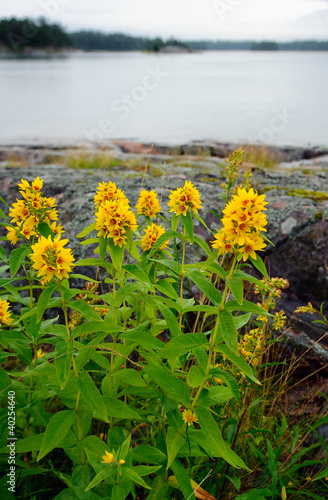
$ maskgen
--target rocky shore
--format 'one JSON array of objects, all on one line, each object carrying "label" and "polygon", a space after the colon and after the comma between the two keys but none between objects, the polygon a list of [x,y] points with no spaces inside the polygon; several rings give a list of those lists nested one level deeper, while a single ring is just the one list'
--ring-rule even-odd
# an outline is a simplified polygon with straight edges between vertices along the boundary
[{"label": "rocky shore", "polygon": [[[63,224],[76,258],[88,256],[91,251],[80,245],[75,235],[92,222],[94,213],[93,200],[96,187],[102,181],[113,181],[127,194],[132,207],[136,204],[140,188],[155,189],[159,194],[164,217],[168,215],[167,200],[171,190],[181,186],[185,180],[191,180],[201,192],[203,205],[202,216],[213,232],[220,226],[220,221],[212,212],[220,213],[224,205],[221,196],[225,159],[239,145],[212,143],[193,143],[183,146],[154,145],[123,141],[116,141],[110,144],[88,146],[40,144],[7,146],[0,147],[0,195],[10,204],[18,197],[17,184],[22,178],[30,180],[40,175],[44,180],[45,192],[57,200],[61,223]],[[328,312],[328,151],[322,148],[266,148],[276,159],[275,167],[269,169],[261,165],[261,158],[256,163],[246,163],[244,167],[252,170],[255,189],[267,195],[268,207],[268,236],[275,246],[268,245],[264,257],[270,275],[288,278],[291,287],[285,292],[279,305],[292,317],[294,309],[311,301],[316,308],[324,302],[324,310]],[[313,317],[303,317],[292,321],[289,333],[290,342],[299,340],[298,345],[311,346],[326,333],[322,327],[311,324]],[[317,365],[327,372],[328,334],[311,352]],[[209,243],[213,237],[199,224],[195,232]],[[102,168],[93,168],[92,155],[102,158]],[[81,157],[85,159],[84,163],[77,160]],[[189,258],[195,257],[190,253]]]}]

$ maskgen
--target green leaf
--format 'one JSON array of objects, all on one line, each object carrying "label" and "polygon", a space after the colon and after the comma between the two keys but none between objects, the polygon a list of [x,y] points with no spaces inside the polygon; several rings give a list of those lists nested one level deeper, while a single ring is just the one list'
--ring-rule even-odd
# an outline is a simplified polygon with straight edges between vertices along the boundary
[{"label": "green leaf", "polygon": [[160,464],[163,465],[167,461],[167,456],[163,452],[156,448],[150,445],[139,445],[132,448],[132,456],[133,462],[150,463]]},{"label": "green leaf", "polygon": [[194,410],[206,440],[206,447],[212,450],[213,456],[221,457],[234,467],[249,470],[243,461],[230,447],[226,441],[222,437],[220,429],[209,410],[199,407]]},{"label": "green leaf", "polygon": [[51,451],[58,446],[59,443],[67,436],[68,432],[76,418],[76,412],[73,410],[63,410],[53,415],[48,424],[46,429],[38,456],[37,461],[41,459]]},{"label": "green leaf", "polygon": [[187,271],[188,276],[204,294],[212,303],[218,307],[220,307],[222,302],[222,298],[219,292],[213,284],[208,280],[204,274],[199,271],[193,271],[191,272]]},{"label": "green leaf", "polygon": [[25,453],[33,451],[37,451],[40,450],[44,437],[44,433],[40,434],[39,434],[31,436],[21,439],[18,440],[16,444],[15,451],[17,453]]},{"label": "green leaf", "polygon": [[27,245],[22,245],[18,248],[13,250],[11,253],[9,261],[10,269],[11,273],[11,277],[14,277],[17,273],[21,265],[30,251],[30,247]]},{"label": "green leaf", "polygon": [[117,378],[123,382],[130,385],[137,387],[145,387],[146,385],[140,373],[133,369],[122,369],[113,374],[114,378]]},{"label": "green leaf", "polygon": [[240,305],[243,303],[243,282],[241,278],[234,276],[230,277],[232,278],[226,277],[226,281],[233,295],[237,301]]},{"label": "green leaf", "polygon": [[176,479],[183,494],[185,500],[191,499],[195,496],[194,493],[193,487],[191,485],[191,481],[189,476],[187,472],[184,468],[180,461],[176,459],[173,463],[171,467],[174,473]]},{"label": "green leaf", "polygon": [[55,365],[57,378],[60,386],[62,390],[64,389],[68,380],[70,373],[71,364],[73,359],[73,352],[74,350],[73,345],[73,341],[69,342],[63,340],[59,340],[56,345],[55,352]]},{"label": "green leaf", "polygon": [[203,389],[197,402],[197,406],[210,407],[210,406],[225,403],[232,399],[234,395],[229,387],[225,387],[220,385],[214,386]]},{"label": "green leaf", "polygon": [[92,319],[98,321],[99,321],[100,317],[98,313],[95,311],[93,307],[86,302],[82,300],[73,300],[75,301],[70,301],[67,305],[72,309],[75,311],[79,312],[82,316],[88,319]]},{"label": "green leaf", "polygon": [[209,376],[204,375],[204,374],[199,368],[197,365],[193,365],[189,370],[187,379],[188,383],[191,387],[196,388],[200,386]]},{"label": "green leaf", "polygon": [[181,265],[176,262],[172,260],[166,259],[152,259],[153,262],[156,262],[166,267],[174,272],[175,274],[179,276],[181,273]]},{"label": "green leaf", "polygon": [[179,336],[172,339],[161,349],[160,354],[162,358],[166,358],[168,359],[174,357],[181,356],[194,349],[208,344],[207,337],[203,334],[195,334],[191,333]]},{"label": "green leaf", "polygon": [[124,246],[120,247],[119,245],[115,245],[111,239],[108,239],[108,245],[110,250],[110,254],[113,265],[116,270],[119,271],[121,270],[124,256]]},{"label": "green leaf", "polygon": [[133,409],[122,401],[118,399],[110,397],[105,396],[103,399],[108,415],[111,417],[122,419],[137,420],[142,419],[138,413]]},{"label": "green leaf", "polygon": [[192,215],[190,212],[187,212],[186,215],[182,215],[181,219],[186,233],[189,240],[192,245],[194,242],[194,228],[193,224]]},{"label": "green leaf", "polygon": [[246,300],[243,300],[242,304],[241,305],[235,300],[230,300],[225,304],[224,309],[235,311],[239,311],[248,312],[260,315],[263,315],[271,317],[274,316],[265,310],[259,306],[253,303]]},{"label": "green leaf", "polygon": [[157,350],[161,349],[164,343],[158,339],[150,334],[149,330],[147,330],[147,326],[149,325],[149,321],[142,324],[135,328],[128,330],[120,336],[120,338],[128,340],[135,343],[139,345],[143,348],[149,350],[153,350],[151,349]]},{"label": "green leaf", "polygon": [[126,497],[124,488],[118,484],[115,484],[112,489],[111,496],[111,500],[125,500]]},{"label": "green leaf", "polygon": [[84,397],[99,419],[105,421],[103,422],[109,423],[106,407],[103,398],[100,393],[90,375],[86,372],[82,371],[77,379],[74,379],[76,385],[78,389]]},{"label": "green leaf", "polygon": [[185,407],[189,407],[190,401],[190,390],[186,384],[181,380],[169,374],[167,370],[159,366],[155,367],[147,366],[144,369],[145,373],[160,387],[161,387],[166,394],[173,400],[183,404]]},{"label": "green leaf", "polygon": [[227,477],[231,482],[233,484],[237,491],[239,491],[241,486],[241,479],[239,477],[233,476],[231,477],[227,476]]},{"label": "green leaf", "polygon": [[95,283],[100,283],[102,282],[93,279],[87,276],[81,274],[71,273],[70,274],[70,278],[73,278],[85,280],[85,281]]},{"label": "green leaf", "polygon": [[222,344],[215,349],[216,350],[226,355],[228,359],[238,367],[245,375],[256,383],[260,385],[261,385],[254,375],[252,370],[243,357],[232,352],[227,345]]},{"label": "green leaf", "polygon": [[144,285],[148,286],[152,286],[148,276],[142,268],[136,265],[131,264],[127,264],[123,266],[122,265],[122,269],[126,271],[127,273],[131,275],[138,281]]},{"label": "green leaf", "polygon": [[264,263],[260,256],[259,257],[258,253],[256,259],[253,259],[253,258],[249,256],[249,259],[255,268],[259,270],[264,277],[269,280],[269,277]]},{"label": "green leaf", "polygon": [[40,222],[37,227],[37,230],[40,235],[46,238],[50,237],[49,236],[53,237],[54,235],[49,225],[45,222]]},{"label": "green leaf", "polygon": [[99,239],[99,252],[101,261],[105,261],[106,256],[107,244],[107,240],[104,236],[100,236]]},{"label": "green leaf", "polygon": [[166,494],[169,488],[169,482],[165,480],[163,476],[156,476],[153,482],[152,483],[152,488],[147,498],[147,500],[162,500],[166,498]]},{"label": "green leaf", "polygon": [[174,287],[165,279],[161,279],[156,282],[156,289],[168,297],[174,300],[178,299],[178,295]]},{"label": "green leaf", "polygon": [[5,250],[1,245],[0,248],[0,260],[6,262],[7,262],[7,259]]},{"label": "green leaf", "polygon": [[104,464],[107,466],[102,468],[96,475],[85,490],[86,493],[88,491],[97,485],[102,481],[103,481],[107,478],[113,476],[116,468],[114,464]]},{"label": "green leaf", "polygon": [[175,459],[178,453],[186,441],[184,437],[180,434],[178,430],[170,426],[169,425],[167,432],[166,439],[166,443],[168,460],[166,469],[168,469],[171,465]]},{"label": "green leaf", "polygon": [[195,235],[194,236],[194,242],[198,244],[204,251],[209,258],[212,254],[212,252],[207,243],[201,238]]},{"label": "green leaf", "polygon": [[236,326],[234,322],[233,317],[230,311],[226,309],[218,313],[219,319],[219,327],[221,331],[222,336],[226,344],[232,352],[234,352],[238,357],[239,353],[239,349]]},{"label": "green leaf", "polygon": [[96,225],[96,222],[94,222],[88,226],[75,237],[80,238],[87,236],[90,232],[94,230]]},{"label": "green leaf", "polygon": [[72,338],[77,338],[78,336],[82,336],[89,333],[104,332],[111,334],[116,333],[122,330],[122,327],[112,325],[105,321],[100,320],[98,321],[89,321],[78,326],[73,330]]},{"label": "green leaf", "polygon": [[9,376],[1,366],[0,369],[0,394],[2,394],[2,393],[10,388],[12,384],[12,382]]},{"label": "green leaf", "polygon": [[194,217],[199,221],[200,221],[203,226],[211,233],[213,233],[213,231],[207,226],[205,222],[199,215],[195,214],[193,214]]},{"label": "green leaf", "polygon": [[127,467],[122,467],[122,475],[129,478],[130,479],[135,483],[147,489],[151,489],[151,487],[147,485],[143,479],[131,468]]},{"label": "green leaf", "polygon": [[149,258],[155,254],[158,249],[158,248],[171,239],[177,237],[181,237],[180,233],[179,233],[175,231],[170,231],[166,232],[160,236],[153,246],[148,255],[148,259]]},{"label": "green leaf", "polygon": [[37,303],[37,322],[38,322],[42,319],[44,311],[46,310],[49,300],[56,288],[56,285],[53,284],[44,289],[40,296]]},{"label": "green leaf", "polygon": [[158,302],[158,308],[163,316],[167,324],[170,331],[172,337],[177,337],[181,335],[182,335],[177,319],[169,308],[164,304],[160,302]]},{"label": "green leaf", "polygon": [[237,330],[238,330],[244,326],[249,322],[251,315],[251,313],[250,313],[242,315],[236,316],[233,317],[233,319]]},{"label": "green leaf", "polygon": [[143,476],[149,475],[157,471],[162,468],[162,465],[156,466],[150,466],[140,465],[138,466],[134,466],[133,469],[138,475]]},{"label": "green leaf", "polygon": [[174,233],[177,229],[178,224],[179,220],[180,217],[175,214],[172,215],[171,224],[171,228]]}]

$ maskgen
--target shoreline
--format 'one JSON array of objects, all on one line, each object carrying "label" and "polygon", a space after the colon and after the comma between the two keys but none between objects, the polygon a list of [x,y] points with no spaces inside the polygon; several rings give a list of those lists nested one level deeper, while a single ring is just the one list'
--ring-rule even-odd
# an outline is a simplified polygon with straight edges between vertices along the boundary
[{"label": "shoreline", "polygon": [[280,146],[265,144],[250,144],[231,142],[222,142],[210,140],[198,140],[187,142],[183,144],[176,144],[161,142],[142,141],[121,139],[106,140],[99,142],[91,142],[75,138],[70,138],[29,140],[19,139],[9,141],[0,140],[0,162],[10,161],[15,157],[25,159],[27,163],[40,163],[45,162],[45,157],[49,156],[62,157],[75,154],[98,155],[112,154],[114,156],[134,155],[138,157],[145,156],[158,157],[196,157],[226,159],[235,149],[242,148],[247,151],[262,152],[275,158],[278,164],[313,160],[320,157],[328,155],[328,147],[319,145],[313,146],[298,146],[286,145]]}]

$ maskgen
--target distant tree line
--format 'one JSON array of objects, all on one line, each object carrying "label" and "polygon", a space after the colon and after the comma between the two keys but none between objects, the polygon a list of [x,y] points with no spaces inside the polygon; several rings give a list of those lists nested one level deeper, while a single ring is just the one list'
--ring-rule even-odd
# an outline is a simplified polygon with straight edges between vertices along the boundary
[{"label": "distant tree line", "polygon": [[50,24],[43,17],[37,20],[9,18],[0,20],[0,44],[15,52],[23,52],[29,48],[51,48],[55,49],[74,48],[86,51],[102,50],[107,51],[147,51],[158,52],[168,46],[181,47],[192,50],[260,50],[264,51],[287,50],[324,50],[328,51],[328,41],[299,41],[284,43],[265,41],[261,42],[243,41],[224,41],[220,40],[182,41],[171,38],[167,40],[160,38],[135,37],[119,33],[108,34],[98,31],[84,30],[71,33],[67,33],[59,24]]},{"label": "distant tree line", "polygon": [[73,46],[73,41],[71,36],[63,30],[63,28],[58,24],[49,24],[43,17],[33,21],[27,18],[21,19],[12,18],[10,19],[4,19],[0,20],[0,44],[15,52],[23,52],[27,47],[40,48],[64,48]]},{"label": "distant tree line", "polygon": [[164,47],[173,45],[188,48],[187,44],[172,38],[165,41],[161,38],[150,39],[145,37],[134,37],[118,33],[107,34],[97,31],[85,30],[71,33],[71,37],[76,48],[87,51],[94,50],[121,51],[129,51],[133,50],[158,52],[164,48]]}]

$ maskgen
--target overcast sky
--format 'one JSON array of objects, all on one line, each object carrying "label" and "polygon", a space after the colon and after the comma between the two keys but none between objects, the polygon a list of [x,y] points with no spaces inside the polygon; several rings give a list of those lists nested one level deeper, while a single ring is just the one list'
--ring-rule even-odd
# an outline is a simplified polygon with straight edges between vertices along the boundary
[{"label": "overcast sky", "polygon": [[108,32],[117,31],[135,35],[161,36],[165,38],[172,36],[184,39],[248,39],[264,40],[274,39],[279,41],[301,39],[328,39],[328,0],[0,0],[0,17],[17,16],[38,17],[44,15],[48,21],[60,21],[68,30],[87,29],[95,29]]}]

